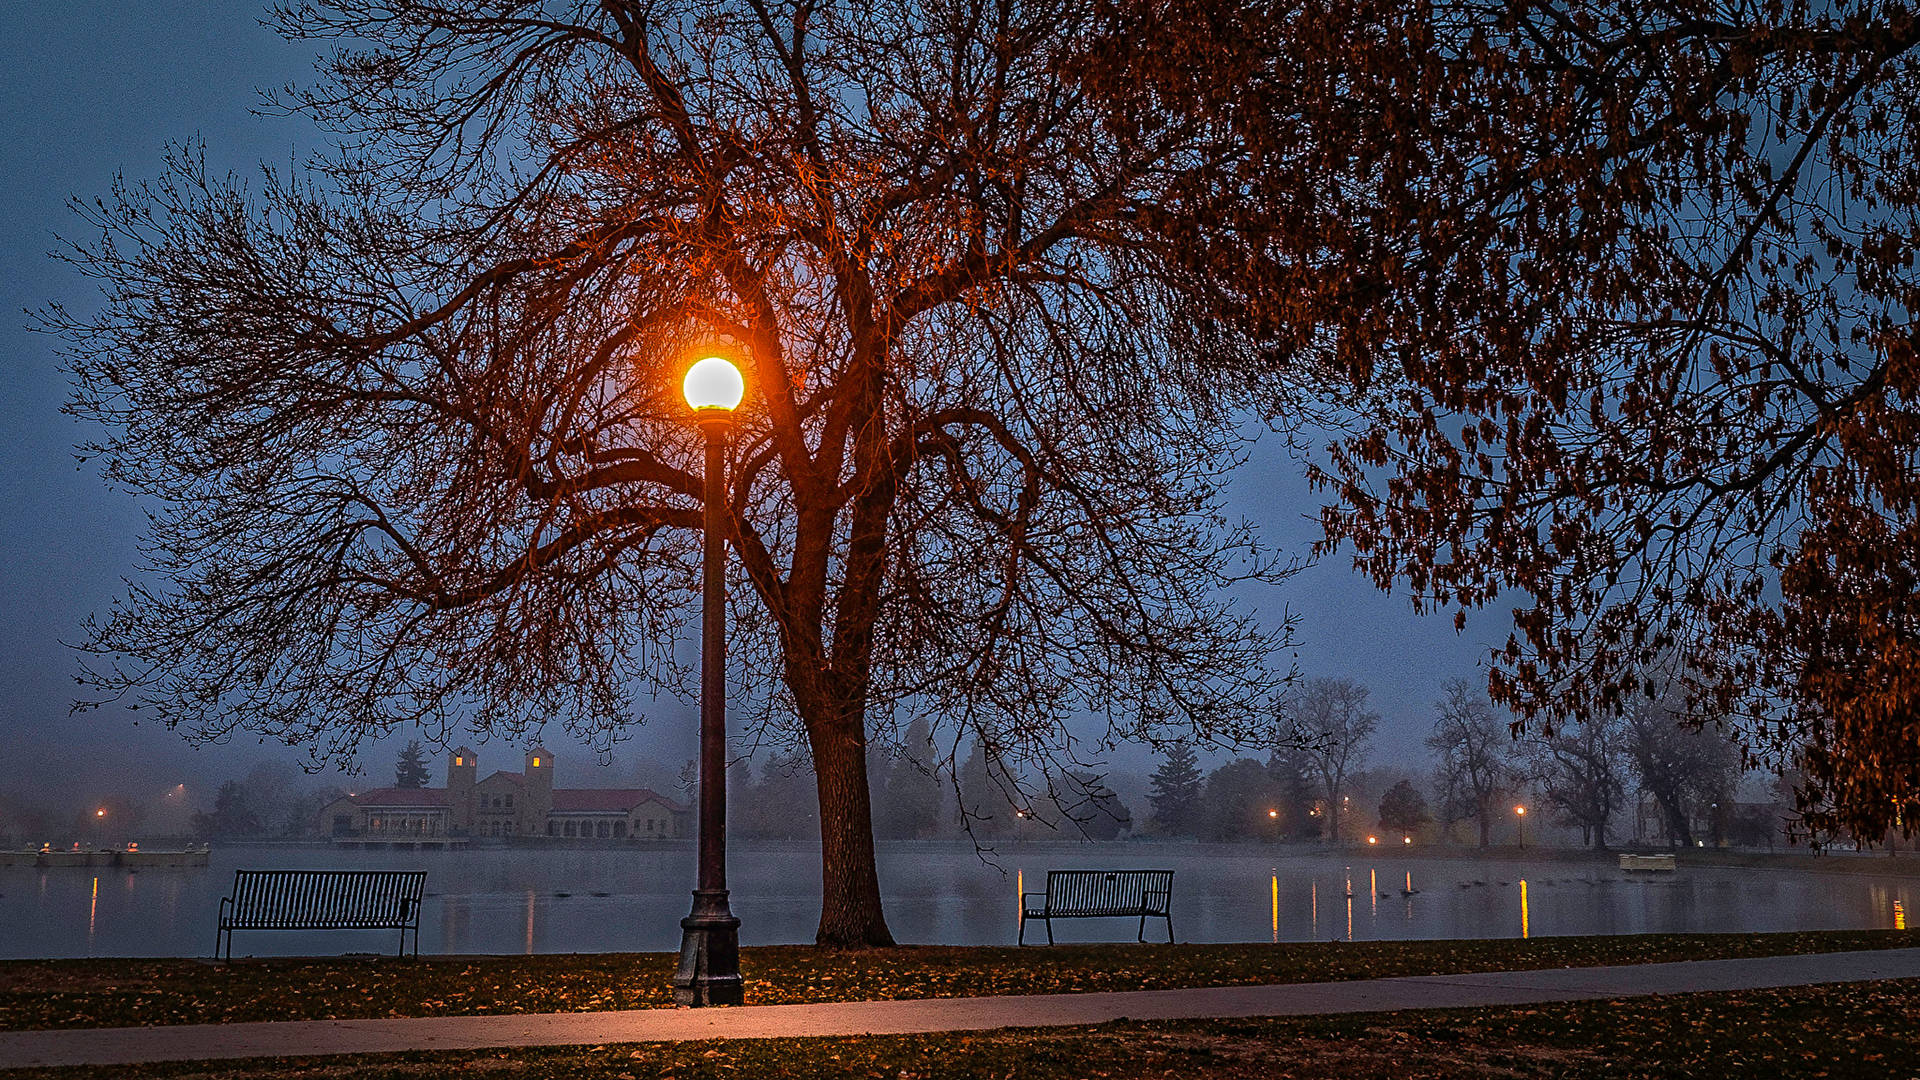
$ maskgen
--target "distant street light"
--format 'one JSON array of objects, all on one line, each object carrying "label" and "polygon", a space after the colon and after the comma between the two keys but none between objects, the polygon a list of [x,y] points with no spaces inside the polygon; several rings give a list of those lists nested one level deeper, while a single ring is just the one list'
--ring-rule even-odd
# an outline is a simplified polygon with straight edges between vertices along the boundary
[{"label": "distant street light", "polygon": [[1513,808],[1517,818],[1518,826],[1518,847],[1523,850],[1524,848],[1524,822],[1527,811],[1525,805],[1517,805]]},{"label": "distant street light", "polygon": [[682,920],[683,934],[679,965],[672,982],[675,1002],[684,1006],[735,1005],[744,1001],[738,962],[738,919],[730,912],[725,870],[725,532],[725,451],[733,426],[733,411],[744,397],[744,381],[737,367],[721,357],[707,357],[693,364],[683,380],[683,393],[705,435],[701,707],[698,810],[698,874],[691,914]]}]

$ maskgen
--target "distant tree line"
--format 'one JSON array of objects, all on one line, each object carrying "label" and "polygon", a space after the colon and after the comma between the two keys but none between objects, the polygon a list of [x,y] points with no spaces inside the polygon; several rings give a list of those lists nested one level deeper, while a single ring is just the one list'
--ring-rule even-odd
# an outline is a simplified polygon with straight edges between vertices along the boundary
[{"label": "distant tree line", "polygon": [[1634,700],[1618,715],[1599,715],[1516,736],[1511,721],[1474,682],[1460,678],[1444,683],[1424,745],[1433,763],[1424,775],[1367,766],[1379,716],[1367,707],[1368,689],[1353,679],[1305,679],[1281,705],[1277,721],[1291,732],[1263,761],[1239,756],[1207,772],[1191,745],[1171,745],[1150,778],[1149,811],[1142,830],[1158,836],[1220,841],[1247,840],[1402,843],[1437,840],[1472,842],[1484,847],[1518,840],[1522,807],[1529,827],[1552,826],[1587,847],[1602,848],[1629,839],[1641,844],[1772,846],[1792,816],[1792,779],[1774,784],[1763,797],[1743,803],[1737,796],[1745,773],[1738,747],[1717,729],[1684,724],[1682,692],[1670,687]]},{"label": "distant tree line", "polygon": [[336,785],[310,783],[298,769],[282,763],[264,763],[251,768],[242,778],[224,780],[214,792],[210,806],[191,814],[192,835],[205,840],[270,839],[296,838],[313,834],[316,816],[322,807],[346,793]]},{"label": "distant tree line", "polygon": [[[895,841],[970,838],[979,843],[1054,835],[1101,840],[1116,839],[1133,828],[1131,812],[1097,772],[1067,769],[1054,776],[1030,777],[1019,773],[979,740],[957,761],[934,744],[926,719],[917,718],[909,725],[896,748],[869,747],[868,774],[874,797],[874,832],[878,839]],[[821,827],[811,798],[816,780],[804,747],[775,752],[757,763],[748,756],[733,761],[728,771],[729,835],[758,839],[818,840]]]}]

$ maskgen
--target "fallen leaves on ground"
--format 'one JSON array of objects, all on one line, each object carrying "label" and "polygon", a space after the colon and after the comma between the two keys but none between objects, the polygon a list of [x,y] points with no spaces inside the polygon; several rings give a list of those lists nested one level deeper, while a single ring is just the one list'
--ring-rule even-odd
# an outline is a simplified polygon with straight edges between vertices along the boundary
[{"label": "fallen leaves on ground", "polygon": [[[747,1001],[754,1004],[1157,989],[1740,957],[1920,945],[1916,930],[1765,934],[1604,936],[1493,940],[1197,945],[1074,945],[1043,947],[921,947],[849,952],[790,945],[742,950]],[[189,960],[65,960],[0,962],[0,1030],[317,1019],[621,1010],[671,1006],[672,954],[582,954],[404,959],[391,958],[263,959],[220,964]]]}]

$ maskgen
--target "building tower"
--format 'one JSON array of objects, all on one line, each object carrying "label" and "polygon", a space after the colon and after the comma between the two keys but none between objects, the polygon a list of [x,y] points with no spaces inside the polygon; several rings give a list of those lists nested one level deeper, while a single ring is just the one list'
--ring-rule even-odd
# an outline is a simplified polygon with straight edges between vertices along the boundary
[{"label": "building tower", "polygon": [[463,745],[453,750],[446,772],[446,787],[451,815],[451,826],[464,835],[471,835],[474,823],[474,789],[477,766],[476,756],[470,748]]},{"label": "building tower", "polygon": [[546,835],[546,824],[553,807],[553,758],[545,747],[537,743],[527,751],[525,774],[526,782],[518,818],[522,835]]}]

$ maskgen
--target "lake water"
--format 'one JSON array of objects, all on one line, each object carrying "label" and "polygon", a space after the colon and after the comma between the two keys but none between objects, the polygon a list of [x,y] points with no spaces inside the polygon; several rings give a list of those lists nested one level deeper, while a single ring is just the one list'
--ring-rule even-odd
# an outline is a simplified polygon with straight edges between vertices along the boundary
[{"label": "lake water", "polygon": [[[1920,878],[1771,869],[1685,868],[1671,874],[1625,874],[1609,861],[1435,858],[1331,854],[1306,848],[1123,843],[1027,845],[1000,849],[989,866],[963,845],[884,845],[880,871],[890,927],[902,943],[1012,944],[1017,930],[1017,890],[1043,890],[1047,868],[1170,868],[1176,872],[1173,914],[1179,941],[1215,942],[1507,937],[1543,935],[1902,928],[1920,900]],[[429,872],[420,939],[423,953],[670,951],[677,949],[695,868],[690,845],[608,849],[488,849],[378,852],[306,847],[216,847],[207,870],[0,869],[0,957],[205,956],[212,951],[219,899],[229,892],[234,868],[423,868]],[[729,867],[732,904],[746,945],[811,942],[818,915],[818,854],[805,846],[736,845]],[[278,955],[391,950],[390,933],[253,933],[237,934],[235,954]],[[1129,920],[1074,920],[1055,923],[1058,941],[1128,940]]]}]

